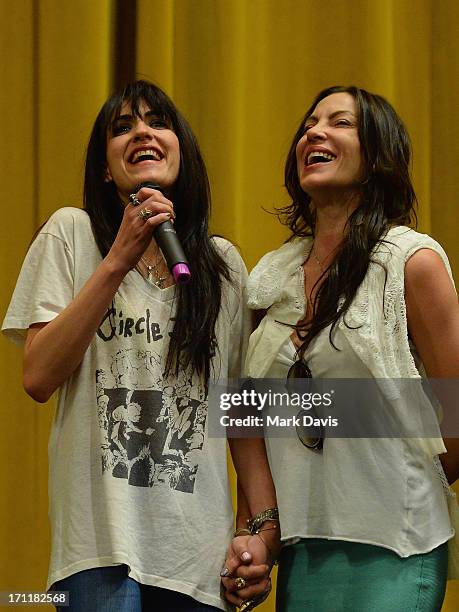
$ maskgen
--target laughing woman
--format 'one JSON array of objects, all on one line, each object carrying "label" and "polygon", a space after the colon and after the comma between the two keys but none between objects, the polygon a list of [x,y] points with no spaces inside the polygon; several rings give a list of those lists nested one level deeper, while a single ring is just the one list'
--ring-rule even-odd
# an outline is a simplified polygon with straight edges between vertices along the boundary
[{"label": "laughing woman", "polygon": [[[248,285],[249,305],[266,313],[249,342],[246,371],[250,377],[282,378],[305,376],[316,378],[418,378],[423,367],[430,378],[459,378],[459,308],[447,258],[437,241],[406,226],[412,221],[415,196],[409,176],[410,143],[404,127],[391,105],[379,96],[354,87],[334,87],[321,92],[312,103],[294,137],[286,163],[285,178],[292,204],[282,211],[293,236],[280,249],[264,256],[251,274]],[[433,612],[441,609],[447,573],[447,543],[453,536],[447,505],[448,489],[438,456],[446,451],[441,438],[426,440],[417,438],[342,439],[326,438],[268,438],[268,454],[277,494],[283,544],[278,571],[277,611],[352,612]],[[458,452],[448,443],[450,451],[442,461],[450,483],[458,477]],[[409,419],[409,406],[402,407],[401,419]]]},{"label": "laughing woman", "polygon": [[[66,208],[56,211],[37,235],[27,255],[2,329],[14,340],[24,342],[24,388],[36,401],[45,402],[59,389],[58,407],[49,442],[52,545],[48,584],[53,590],[70,591],[70,612],[136,612],[149,609],[197,612],[224,608],[218,576],[232,532],[232,512],[227,475],[226,440],[208,438],[207,392],[210,381],[238,376],[249,326],[242,298],[246,272],[237,250],[225,240],[208,236],[210,198],[206,170],[192,131],[171,101],[158,87],[140,80],[111,96],[99,112],[89,142],[86,165],[84,209]],[[254,441],[233,445],[235,464],[241,474],[242,486],[254,478],[245,492],[253,516],[276,504],[263,447]],[[187,285],[176,285],[153,236],[156,226],[171,218],[190,264],[192,279]],[[249,452],[261,458],[261,470],[243,469]],[[138,188],[144,182],[159,186]],[[257,537],[247,543],[259,546]],[[262,562],[267,551],[259,551]]]}]

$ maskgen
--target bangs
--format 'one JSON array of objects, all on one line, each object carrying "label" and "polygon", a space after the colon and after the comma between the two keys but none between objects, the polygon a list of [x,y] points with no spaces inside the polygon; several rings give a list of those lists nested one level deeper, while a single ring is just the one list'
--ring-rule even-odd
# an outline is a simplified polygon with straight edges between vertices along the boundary
[{"label": "bangs", "polygon": [[131,114],[141,119],[141,112],[140,108],[143,103],[160,118],[172,129],[176,132],[178,127],[177,114],[174,105],[167,95],[154,85],[143,81],[138,81],[129,85],[121,92],[110,100],[110,108],[107,108],[107,117],[109,126],[118,119],[121,114],[124,105],[129,105],[131,110]]}]

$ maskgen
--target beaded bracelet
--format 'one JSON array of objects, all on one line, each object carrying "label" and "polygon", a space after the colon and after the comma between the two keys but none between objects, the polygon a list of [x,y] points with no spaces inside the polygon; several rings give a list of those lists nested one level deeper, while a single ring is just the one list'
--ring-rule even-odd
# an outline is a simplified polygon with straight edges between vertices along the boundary
[{"label": "beaded bracelet", "polygon": [[279,521],[279,516],[278,507],[267,509],[259,513],[247,520],[247,527],[253,535],[258,531],[262,524],[268,521]]}]

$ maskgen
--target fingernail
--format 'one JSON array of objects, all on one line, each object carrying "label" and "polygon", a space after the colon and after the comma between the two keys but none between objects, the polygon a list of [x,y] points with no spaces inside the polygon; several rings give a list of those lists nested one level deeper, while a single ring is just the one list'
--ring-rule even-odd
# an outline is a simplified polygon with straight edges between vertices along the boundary
[{"label": "fingernail", "polygon": [[229,575],[229,569],[225,567],[220,573],[221,578],[222,577],[225,577]]},{"label": "fingernail", "polygon": [[171,214],[170,213],[166,213],[166,218],[169,219],[171,218]]},{"label": "fingernail", "polygon": [[244,561],[249,561],[251,559],[251,555],[247,552],[243,552],[241,556],[241,559]]}]

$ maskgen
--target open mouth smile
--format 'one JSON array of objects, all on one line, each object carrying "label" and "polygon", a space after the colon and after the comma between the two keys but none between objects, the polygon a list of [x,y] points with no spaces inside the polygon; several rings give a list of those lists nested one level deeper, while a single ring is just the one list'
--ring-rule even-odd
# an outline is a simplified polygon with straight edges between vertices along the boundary
[{"label": "open mouth smile", "polygon": [[145,161],[161,161],[165,156],[158,150],[154,148],[148,148],[146,149],[138,150],[133,153],[129,159],[130,163],[134,164]]},{"label": "open mouth smile", "polygon": [[313,151],[307,156],[306,161],[306,166],[310,166],[316,164],[327,163],[336,159],[336,155],[335,155],[321,151]]}]

